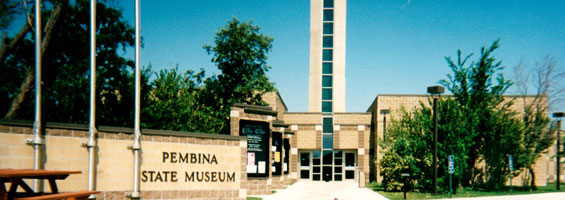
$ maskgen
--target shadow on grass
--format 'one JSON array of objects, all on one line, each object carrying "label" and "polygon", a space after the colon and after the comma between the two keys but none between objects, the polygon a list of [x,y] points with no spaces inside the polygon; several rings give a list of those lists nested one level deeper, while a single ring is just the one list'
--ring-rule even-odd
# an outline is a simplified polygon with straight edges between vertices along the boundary
[{"label": "shadow on grass", "polygon": [[[470,188],[459,188],[456,194],[452,195],[453,198],[472,197],[492,196],[511,195],[536,194],[540,193],[557,192],[555,183],[548,183],[547,186],[538,186],[536,190],[532,190],[528,187],[513,187],[510,193],[510,187],[505,188],[500,191],[487,191],[473,190]],[[435,195],[425,192],[407,192],[407,199],[436,199],[449,198],[449,191],[438,191],[439,194]],[[384,196],[389,199],[393,200],[397,200],[404,199],[404,195],[403,192],[386,192],[383,187],[379,184],[373,183],[369,183],[366,187]],[[561,192],[565,192],[565,183],[560,184],[562,188]]]}]

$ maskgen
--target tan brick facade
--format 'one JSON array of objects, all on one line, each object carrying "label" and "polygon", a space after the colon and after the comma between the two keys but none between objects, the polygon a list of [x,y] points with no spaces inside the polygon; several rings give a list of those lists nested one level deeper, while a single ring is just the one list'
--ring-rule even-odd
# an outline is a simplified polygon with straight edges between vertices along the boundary
[{"label": "tan brick facade", "polygon": [[[244,161],[246,153],[246,141],[244,137],[218,136],[207,134],[144,130],[142,137],[142,157],[141,172],[175,172],[177,176],[175,182],[170,175],[167,180],[163,177],[152,182],[148,179],[148,173],[141,176],[141,194],[143,199],[177,199],[181,198],[218,199],[245,199],[247,195],[245,191],[239,189],[247,183],[245,174]],[[117,132],[111,131],[111,127],[106,131],[100,131],[97,138],[98,146],[96,154],[96,190],[103,192],[97,195],[98,199],[126,199],[126,195],[131,193],[133,176],[133,158],[131,150],[127,148],[133,144],[133,137],[131,133]],[[45,159],[45,169],[60,170],[80,170],[81,174],[70,175],[66,180],[57,181],[60,191],[73,191],[86,190],[87,186],[88,158],[88,150],[81,145],[88,140],[88,133],[85,129],[72,126],[52,128],[48,126],[46,130],[44,150]],[[26,140],[32,138],[31,124],[9,125],[0,125],[0,168],[33,168],[33,148],[26,144]],[[180,162],[176,159],[165,161],[164,154],[199,153],[214,156],[216,162],[197,164],[199,163]],[[182,173],[188,172],[226,172],[234,177],[228,181],[224,175],[224,182],[217,181],[200,182],[196,179],[186,182],[185,177]],[[123,130],[123,128],[114,128],[114,130]]]},{"label": "tan brick facade", "polygon": [[[379,173],[379,167],[378,163],[383,155],[379,153],[381,149],[378,144],[378,139],[383,139],[385,116],[387,125],[388,127],[392,121],[401,117],[401,108],[403,108],[409,112],[415,108],[420,106],[421,103],[429,107],[431,100],[428,95],[378,95],[368,110],[373,116],[371,120],[372,127],[371,132],[371,161],[371,176],[376,178],[377,182],[383,181]],[[541,186],[546,186],[548,179],[554,177],[549,174],[554,174],[555,168],[551,168],[555,165],[554,159],[550,159],[551,150],[556,148],[549,148],[550,152],[542,154],[534,166],[536,175],[536,185]],[[514,100],[514,104],[510,108],[519,113],[523,113],[524,106],[526,103],[531,104],[534,100],[535,96],[505,96],[505,101],[509,101]],[[528,173],[524,173],[518,177],[513,179],[513,185],[521,185],[526,184],[530,177],[529,177]],[[388,109],[390,113],[386,114],[381,113],[383,109]],[[450,95],[442,95],[442,98],[450,98]],[[541,103],[547,103],[543,97]]]},{"label": "tan brick facade", "polygon": [[[271,132],[275,131],[283,133],[283,138],[288,138],[291,144],[297,143],[296,136],[290,135],[285,133],[291,133],[289,128],[279,127],[273,127],[273,121],[281,121],[282,115],[277,110],[273,110],[273,108],[281,109],[283,112],[287,110],[278,93],[269,93],[263,96],[264,100],[275,106],[271,107],[258,107],[256,106],[248,107],[248,105],[237,105],[232,107],[230,119],[230,135],[239,135],[240,122],[241,120],[265,122],[269,123],[269,128]],[[271,194],[274,190],[283,188],[295,182],[295,181],[290,178],[293,169],[291,163],[296,162],[296,155],[292,155],[289,150],[289,155],[284,155],[280,158],[284,160],[284,156],[289,156],[289,173],[280,175],[273,175],[270,169],[267,177],[246,177],[247,181],[245,185],[242,185],[242,189],[246,190],[247,194],[251,196]],[[246,112],[246,109],[252,108],[265,112],[264,114],[250,113]],[[247,155],[242,155],[242,168],[247,167]],[[269,147],[272,146],[271,136],[269,136]],[[273,156],[272,151],[270,151],[269,159]],[[268,168],[273,163],[268,162]]]},{"label": "tan brick facade", "polygon": [[[357,161],[359,169],[359,182],[362,186],[369,181],[369,156],[367,155],[369,151],[369,147],[371,119],[371,113],[333,113],[333,150],[354,150],[357,154]],[[288,112],[284,114],[285,123],[296,130],[294,140],[291,144],[294,151],[317,150],[322,150],[322,113],[308,112]],[[292,160],[291,173],[298,173],[298,167],[299,163]],[[292,178],[298,180],[298,174],[293,174]],[[298,158],[290,157],[297,160]]]}]

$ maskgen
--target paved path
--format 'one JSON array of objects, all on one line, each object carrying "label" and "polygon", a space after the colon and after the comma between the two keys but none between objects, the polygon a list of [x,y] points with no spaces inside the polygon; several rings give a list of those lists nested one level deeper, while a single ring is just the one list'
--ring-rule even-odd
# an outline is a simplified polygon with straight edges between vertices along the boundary
[{"label": "paved path", "polygon": [[[275,194],[263,196],[257,196],[267,200],[286,200],[290,199],[295,200],[336,200],[334,199],[343,200],[362,200],[366,199],[375,200],[386,200],[387,198],[367,188],[360,188],[353,182],[330,182],[308,181],[300,181],[282,190],[278,190]],[[485,197],[461,198],[452,198],[455,200],[529,200],[565,200],[565,192],[557,192],[553,193],[543,193],[539,194],[517,195],[495,196]]]},{"label": "paved path", "polygon": [[544,193],[538,194],[518,195],[514,195],[496,196],[484,197],[464,198],[452,198],[455,200],[508,200],[565,200],[565,192],[556,192],[554,193]]},{"label": "paved path", "polygon": [[277,191],[275,194],[264,196],[258,196],[266,200],[289,200],[287,199],[299,200],[303,199],[308,200],[362,200],[366,199],[371,200],[386,200],[387,198],[367,188],[359,188],[354,182],[338,182],[300,181],[287,187],[286,189]]}]

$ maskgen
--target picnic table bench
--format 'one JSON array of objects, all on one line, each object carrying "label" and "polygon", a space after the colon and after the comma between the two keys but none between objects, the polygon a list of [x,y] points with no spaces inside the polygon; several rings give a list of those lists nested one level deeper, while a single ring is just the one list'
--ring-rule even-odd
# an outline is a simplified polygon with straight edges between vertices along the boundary
[{"label": "picnic table bench", "polygon": [[[10,200],[15,199],[30,200],[34,199],[38,200],[59,199],[86,199],[89,195],[99,193],[98,191],[88,191],[72,192],[60,193],[56,184],[56,180],[61,180],[66,178],[71,174],[80,174],[82,171],[72,171],[50,170],[22,169],[0,169],[0,200]],[[22,179],[46,179],[48,182],[52,193],[48,193],[33,191]],[[5,183],[11,183],[9,189],[6,188]],[[17,192],[18,188],[20,188],[25,192]]]}]

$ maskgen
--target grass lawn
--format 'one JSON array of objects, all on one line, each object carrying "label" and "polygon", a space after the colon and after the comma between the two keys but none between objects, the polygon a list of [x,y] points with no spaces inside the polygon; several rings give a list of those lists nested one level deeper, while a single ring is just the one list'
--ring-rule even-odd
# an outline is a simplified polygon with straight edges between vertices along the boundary
[{"label": "grass lawn", "polygon": [[[555,183],[548,183],[548,186],[538,186],[537,191],[529,191],[522,187],[514,187],[513,192],[507,191],[494,191],[490,192],[480,191],[476,191],[469,189],[459,189],[456,194],[452,196],[453,198],[460,197],[469,197],[492,196],[509,195],[528,194],[541,193],[552,192],[556,192],[556,187]],[[403,192],[385,192],[379,184],[371,183],[366,187],[392,200],[403,199]],[[432,195],[431,193],[407,192],[407,199],[432,199],[449,198],[449,194],[447,190],[446,193],[442,193],[439,190],[440,194],[436,195]],[[565,183],[561,183],[562,191],[565,191]]]}]

